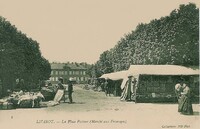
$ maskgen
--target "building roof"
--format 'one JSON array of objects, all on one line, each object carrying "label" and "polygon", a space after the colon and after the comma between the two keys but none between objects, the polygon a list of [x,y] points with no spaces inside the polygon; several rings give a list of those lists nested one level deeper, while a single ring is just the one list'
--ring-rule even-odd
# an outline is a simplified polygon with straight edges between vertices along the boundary
[{"label": "building roof", "polygon": [[71,64],[67,63],[51,63],[51,69],[55,69],[60,70],[65,69],[63,68],[67,67],[74,70],[85,70],[86,68],[84,66],[76,64],[73,64],[69,63]]},{"label": "building roof", "polygon": [[193,69],[182,66],[174,65],[131,65],[127,73],[128,75],[129,76],[142,75],[146,74],[144,75],[199,75],[199,70],[193,70]]}]

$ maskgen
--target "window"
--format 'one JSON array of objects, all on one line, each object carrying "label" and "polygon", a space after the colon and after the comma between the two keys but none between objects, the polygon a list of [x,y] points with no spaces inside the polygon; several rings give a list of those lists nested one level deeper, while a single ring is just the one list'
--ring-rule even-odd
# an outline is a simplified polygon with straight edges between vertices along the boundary
[{"label": "window", "polygon": [[55,81],[58,81],[58,77],[55,77]]},{"label": "window", "polygon": [[87,72],[83,71],[83,75],[86,75],[86,73]]},{"label": "window", "polygon": [[72,75],[72,71],[69,71],[69,75]]},{"label": "window", "polygon": [[81,77],[81,81],[84,81],[84,77]]},{"label": "window", "polygon": [[51,75],[53,75],[54,71],[51,71]]},{"label": "window", "polygon": [[55,75],[58,75],[58,71],[55,71]]},{"label": "window", "polygon": [[65,71],[65,75],[67,75],[67,71]]},{"label": "window", "polygon": [[59,75],[63,75],[64,73],[64,71],[59,71]]}]

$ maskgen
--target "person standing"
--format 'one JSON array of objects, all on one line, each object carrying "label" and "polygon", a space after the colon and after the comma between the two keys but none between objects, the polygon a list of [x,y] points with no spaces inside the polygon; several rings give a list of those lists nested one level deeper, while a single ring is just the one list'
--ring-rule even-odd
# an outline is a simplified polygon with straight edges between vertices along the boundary
[{"label": "person standing", "polygon": [[178,82],[175,86],[175,94],[177,98],[178,102],[178,112],[180,112],[180,102],[181,98],[182,86],[183,82],[182,81],[184,80],[178,80]]},{"label": "person standing", "polygon": [[57,88],[61,90],[64,90],[63,81],[64,80],[60,77],[58,80]]},{"label": "person standing", "polygon": [[73,102],[72,96],[73,90],[73,79],[71,77],[69,80],[68,87],[68,91],[69,103],[72,104]]},{"label": "person standing", "polygon": [[134,76],[132,83],[133,87],[132,85],[132,89],[131,92],[132,90],[132,95],[131,96],[133,97],[131,97],[133,101],[135,101],[136,104],[137,97],[136,93],[137,95],[137,80]]},{"label": "person standing", "polygon": [[178,104],[179,103],[181,96],[182,88],[181,83],[177,83],[175,86],[175,93],[178,100]]},{"label": "person standing", "polygon": [[179,105],[179,111],[183,114],[188,115],[192,115],[193,113],[193,111],[191,99],[191,91],[188,85],[184,83],[183,82],[182,89],[183,87],[183,92],[181,92],[181,97]]},{"label": "person standing", "polygon": [[131,90],[132,82],[132,76],[128,76],[128,85],[127,98],[126,99],[127,101],[131,101],[132,99],[131,98],[132,94]]},{"label": "person standing", "polygon": [[14,89],[16,91],[20,91],[20,90],[24,91],[24,92],[28,90],[28,89],[24,83],[24,80],[22,79],[16,79],[16,85]]},{"label": "person standing", "polygon": [[60,77],[58,80],[57,89],[56,96],[55,94],[54,101],[56,102],[60,102],[62,98],[64,98],[64,102],[65,102],[65,98],[63,97],[65,97],[64,92],[63,79]]},{"label": "person standing", "polygon": [[111,88],[108,82],[108,79],[106,79],[104,84],[104,88],[106,96],[108,95],[111,96],[110,93],[111,95]]}]

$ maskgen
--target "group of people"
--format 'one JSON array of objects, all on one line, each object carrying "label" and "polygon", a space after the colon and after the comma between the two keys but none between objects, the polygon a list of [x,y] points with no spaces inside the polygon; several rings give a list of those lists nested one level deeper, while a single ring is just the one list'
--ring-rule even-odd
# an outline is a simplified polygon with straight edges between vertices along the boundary
[{"label": "group of people", "polygon": [[16,84],[14,88],[15,91],[21,91],[19,90],[26,91],[28,90],[28,88],[25,84],[23,79],[18,79],[20,78],[16,79]]},{"label": "group of people", "polygon": [[191,91],[188,85],[188,84],[185,83],[184,79],[181,79],[175,86],[175,91],[178,101],[178,112],[179,112],[186,115],[192,115],[193,113],[193,111],[191,99]]},{"label": "group of people", "polygon": [[[72,78],[70,78],[68,82],[68,86],[66,90],[63,84],[63,78],[60,77],[58,80],[58,82],[56,86],[57,87],[57,91],[55,97],[56,95],[60,97],[55,98],[57,99],[55,100],[59,100],[63,99],[65,103],[66,98],[65,97],[66,93],[65,91],[67,90],[69,101],[70,104],[73,103],[72,95],[73,91],[73,82],[74,82]],[[28,89],[24,83],[24,80],[22,79],[17,79],[16,82],[16,86],[14,88],[15,91],[20,91],[20,90],[24,91],[28,91]],[[48,86],[52,86],[52,84],[50,83],[48,83]]]},{"label": "group of people", "polygon": [[[63,85],[63,79],[61,78],[58,79],[57,89],[57,93],[55,94],[61,94],[61,96],[59,97],[63,98],[64,102],[65,102],[65,98],[66,100],[65,95],[65,89]],[[73,102],[72,96],[73,90],[73,81],[70,79],[69,79],[67,92],[68,92],[69,103],[72,104]]]}]

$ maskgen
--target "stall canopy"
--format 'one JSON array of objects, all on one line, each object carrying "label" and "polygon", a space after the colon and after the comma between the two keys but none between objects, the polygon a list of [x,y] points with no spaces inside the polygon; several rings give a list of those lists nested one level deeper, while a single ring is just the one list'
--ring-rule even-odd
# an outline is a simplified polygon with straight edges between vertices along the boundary
[{"label": "stall canopy", "polygon": [[[121,96],[121,100],[127,100],[125,99],[130,98],[130,93],[135,93],[136,88],[139,80],[139,77],[142,75],[158,75],[173,76],[177,76],[175,75],[182,76],[199,75],[199,70],[193,70],[193,69],[182,66],[174,65],[131,65],[126,74],[127,75],[123,80],[123,81],[121,85],[121,89],[123,89],[122,95]],[[131,76],[136,80],[136,84],[135,82],[134,86],[128,85],[131,83],[128,83],[129,78],[127,77]]]},{"label": "stall canopy", "polygon": [[104,74],[99,78],[101,78],[113,80],[116,81],[114,80],[119,80],[124,79],[127,75],[127,71],[118,71],[120,72],[116,72]]},{"label": "stall canopy", "polygon": [[197,75],[199,74],[199,70],[193,70],[193,69],[182,66],[174,65],[131,65],[128,71],[128,75],[130,75],[134,76],[142,74],[149,75]]},{"label": "stall canopy", "polygon": [[140,74],[141,75],[199,75],[199,70],[193,70],[193,69],[182,66],[176,65],[131,65],[129,69],[127,71],[126,75],[127,75],[123,80],[122,85],[121,83],[121,88],[122,90],[125,86],[126,81],[128,80],[128,76],[135,76],[133,77],[138,78]]}]

